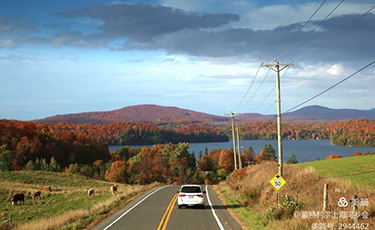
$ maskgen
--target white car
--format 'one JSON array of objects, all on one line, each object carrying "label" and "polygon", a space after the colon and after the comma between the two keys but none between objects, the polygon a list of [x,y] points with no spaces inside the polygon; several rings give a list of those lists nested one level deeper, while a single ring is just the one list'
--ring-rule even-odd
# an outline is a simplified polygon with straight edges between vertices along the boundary
[{"label": "white car", "polygon": [[200,185],[182,185],[178,193],[178,206],[179,210],[182,206],[196,206],[194,205],[200,206],[204,209],[205,206],[204,195],[207,191],[203,191]]}]

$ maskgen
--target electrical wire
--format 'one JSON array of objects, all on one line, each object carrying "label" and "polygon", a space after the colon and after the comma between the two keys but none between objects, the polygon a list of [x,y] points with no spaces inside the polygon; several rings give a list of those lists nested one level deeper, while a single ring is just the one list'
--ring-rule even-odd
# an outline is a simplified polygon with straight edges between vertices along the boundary
[{"label": "electrical wire", "polygon": [[285,51],[277,57],[275,58],[278,59],[286,54],[292,50],[296,47],[310,35],[324,22],[325,22],[328,17],[345,1],[343,0],[341,0],[331,11],[324,19],[320,21],[320,23],[315,26],[315,28],[310,31],[299,41],[294,45],[287,50]]},{"label": "electrical wire", "polygon": [[302,30],[311,20],[324,4],[327,1],[325,0],[320,4],[320,5],[310,17],[304,24],[290,39],[279,49],[273,54],[266,58],[267,61],[269,59],[278,53],[282,50],[297,36]]},{"label": "electrical wire", "polygon": [[247,104],[251,101],[258,91],[267,77],[271,69],[269,69],[262,80],[262,81],[256,90],[251,97],[242,108],[242,109],[247,106]]},{"label": "electrical wire", "polygon": [[[375,63],[375,60],[365,66],[355,72],[347,77],[343,79],[326,89],[312,97],[293,107],[282,113],[283,114],[290,112],[299,107],[305,104],[318,97],[332,89],[349,79],[357,74],[362,71],[369,67]],[[273,116],[272,119],[269,120],[269,122],[276,118],[278,116]]]},{"label": "electrical wire", "polygon": [[343,30],[321,45],[320,46],[305,54],[293,59],[295,61],[303,58],[309,55],[317,50],[321,48],[330,42],[335,39],[342,34],[352,26],[362,19],[365,16],[374,8],[375,8],[375,5],[368,10],[368,11],[363,14],[357,19],[349,25]]},{"label": "electrical wire", "polygon": [[240,105],[243,101],[247,95],[253,84],[261,68],[262,64],[263,63],[261,63],[258,68],[255,75],[254,76],[254,77],[245,94],[241,100],[238,104],[232,111],[235,111]]},{"label": "electrical wire", "polygon": [[[263,100],[263,101],[258,104],[253,110],[257,109],[258,107],[264,103],[264,101],[266,101],[271,94],[276,88],[276,86],[274,86],[274,87],[269,93]],[[283,74],[281,78],[282,79],[284,77],[288,70],[290,66],[287,66],[287,68]]]},{"label": "electrical wire", "polygon": [[[302,88],[309,83],[314,79],[319,77],[324,73],[330,69],[331,67],[335,65],[335,63],[332,64],[320,73],[316,75],[306,82],[302,84],[296,89],[295,89],[291,92],[285,95],[286,97],[289,96]],[[363,45],[373,37],[374,37],[375,33],[375,32],[368,37],[355,47],[340,58],[337,62],[339,62],[348,56]]]},{"label": "electrical wire", "polygon": [[354,76],[360,72],[364,70],[369,67],[375,63],[375,60],[373,61],[355,72],[347,77],[341,80],[335,84],[319,93],[312,97],[299,104],[284,112],[282,114],[287,113],[301,106],[314,99],[330,90],[342,83]]}]

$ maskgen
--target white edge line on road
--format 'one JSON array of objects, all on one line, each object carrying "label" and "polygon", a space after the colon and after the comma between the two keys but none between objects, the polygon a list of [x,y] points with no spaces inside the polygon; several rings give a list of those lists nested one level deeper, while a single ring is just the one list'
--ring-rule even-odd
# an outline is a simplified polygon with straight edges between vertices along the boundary
[{"label": "white edge line on road", "polygon": [[224,228],[216,214],[214,210],[211,202],[209,196],[208,190],[208,186],[206,184],[206,189],[205,187],[208,202],[212,211],[214,217],[221,230],[224,230]]},{"label": "white edge line on road", "polygon": [[160,190],[165,188],[169,186],[165,186],[165,187],[160,188],[154,191],[145,197],[129,209],[114,221],[102,230],[106,230],[108,229],[112,226],[123,217],[127,214],[133,209],[149,197]]}]

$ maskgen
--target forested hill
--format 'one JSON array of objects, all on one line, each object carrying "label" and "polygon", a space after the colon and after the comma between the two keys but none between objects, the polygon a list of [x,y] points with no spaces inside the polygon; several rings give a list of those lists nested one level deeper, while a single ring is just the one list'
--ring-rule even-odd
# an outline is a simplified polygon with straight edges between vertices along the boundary
[{"label": "forested hill", "polygon": [[145,123],[156,122],[167,122],[181,120],[185,120],[207,122],[219,122],[228,121],[228,118],[204,113],[197,112],[185,109],[181,109],[176,107],[168,107],[153,105],[138,105],[136,106],[129,106],[117,110],[102,112],[89,112],[73,114],[59,115],[54,116],[39,120],[40,122],[47,123],[69,122],[70,123],[88,123],[103,124],[117,122],[141,122]]},{"label": "forested hill", "polygon": [[[90,123],[97,124],[106,124],[120,122],[162,123],[167,123],[179,121],[193,121],[211,123],[229,122],[229,117],[213,115],[175,107],[169,107],[154,105],[138,105],[136,106],[130,106],[111,111],[95,112],[89,112],[73,114],[58,115],[39,120],[37,121],[44,123],[55,123],[64,122],[80,124]],[[320,106],[308,106],[290,113],[283,114],[283,121],[294,122],[323,121],[335,121],[355,119],[359,118],[370,119],[375,119],[375,110],[337,109],[333,109]],[[242,121],[248,122],[253,121],[268,121],[275,115],[265,115],[254,113],[242,113],[237,117]]]}]

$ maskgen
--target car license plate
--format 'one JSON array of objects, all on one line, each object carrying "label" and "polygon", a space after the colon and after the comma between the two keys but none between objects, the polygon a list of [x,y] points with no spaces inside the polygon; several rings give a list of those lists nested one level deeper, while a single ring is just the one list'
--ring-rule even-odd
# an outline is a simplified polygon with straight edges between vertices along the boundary
[{"label": "car license plate", "polygon": [[193,196],[189,196],[189,199],[193,199],[195,197]]}]

